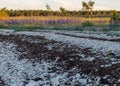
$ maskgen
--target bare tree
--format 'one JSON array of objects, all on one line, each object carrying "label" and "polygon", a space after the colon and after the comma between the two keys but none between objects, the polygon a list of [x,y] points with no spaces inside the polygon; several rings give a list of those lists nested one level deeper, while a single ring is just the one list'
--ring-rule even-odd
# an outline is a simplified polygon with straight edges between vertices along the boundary
[{"label": "bare tree", "polygon": [[83,6],[82,11],[86,11],[87,4],[84,0],[82,3],[82,8]]},{"label": "bare tree", "polygon": [[94,14],[92,13],[93,11],[93,7],[95,3],[96,2],[94,2],[90,0],[88,3],[89,9],[91,13],[92,16]]},{"label": "bare tree", "polygon": [[51,11],[51,7],[47,4],[46,3],[46,7],[48,11]]},{"label": "bare tree", "polygon": [[83,6],[82,11],[90,11],[90,14],[93,15],[92,10],[93,12],[93,7],[95,3],[96,2],[94,2],[90,0],[88,3],[84,1],[82,3],[82,8]]}]

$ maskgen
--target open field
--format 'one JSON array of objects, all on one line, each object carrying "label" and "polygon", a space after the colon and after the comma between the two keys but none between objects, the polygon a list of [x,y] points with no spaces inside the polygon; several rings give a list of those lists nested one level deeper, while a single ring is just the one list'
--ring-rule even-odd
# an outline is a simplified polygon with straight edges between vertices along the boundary
[{"label": "open field", "polygon": [[4,28],[13,29],[17,31],[27,30],[31,31],[39,29],[37,30],[72,30],[87,31],[87,30],[90,31],[104,31],[119,30],[119,28],[118,27],[114,27],[116,28],[109,26],[111,25],[110,23],[110,19],[109,17],[99,18],[93,18],[77,17],[70,17],[54,16],[42,16],[38,17],[10,17],[3,19],[0,20],[0,28],[2,29]]},{"label": "open field", "polygon": [[70,24],[75,25],[79,25],[87,21],[89,21],[95,25],[102,25],[100,26],[104,25],[108,25],[110,22],[110,17],[96,18],[92,18],[78,17],[69,17],[55,16],[40,16],[38,17],[10,17],[0,20],[0,23],[3,24],[54,24],[52,25],[57,24],[68,24],[72,25]]},{"label": "open field", "polygon": [[116,1],[108,0],[64,0],[27,0],[1,0],[0,3],[0,63],[0,86],[120,86],[120,13],[119,6],[120,0]]},{"label": "open field", "polygon": [[118,31],[105,32],[83,31],[84,32],[79,31],[75,31],[45,30],[25,31],[4,30],[0,30],[0,79],[2,86],[106,86],[116,85],[119,86],[120,82],[120,32]]}]

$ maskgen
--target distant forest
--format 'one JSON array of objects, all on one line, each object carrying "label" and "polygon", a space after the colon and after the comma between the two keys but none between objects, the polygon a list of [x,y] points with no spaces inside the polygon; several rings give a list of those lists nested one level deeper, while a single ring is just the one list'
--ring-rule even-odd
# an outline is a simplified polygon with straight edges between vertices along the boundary
[{"label": "distant forest", "polygon": [[83,1],[82,4],[82,9],[78,11],[75,10],[73,11],[66,10],[65,8],[61,7],[60,7],[58,11],[53,11],[49,5],[47,3],[46,6],[46,10],[16,10],[10,9],[12,10],[7,10],[7,8],[5,7],[0,9],[0,16],[4,15],[8,16],[7,15],[10,17],[25,16],[72,16],[73,18],[73,16],[77,17],[75,16],[80,17],[110,17],[112,13],[113,14],[114,13],[118,15],[119,17],[120,15],[120,11],[110,10],[102,10],[94,11],[93,9],[95,2],[90,0],[90,1],[87,2]]},{"label": "distant forest", "polygon": [[[73,10],[75,11],[71,11],[64,9],[66,8],[60,7],[60,9],[58,11],[54,11],[50,9],[50,8],[46,6],[47,8],[47,10],[16,10],[10,9],[12,10],[7,10],[7,8],[5,7],[0,9],[0,16],[4,15],[8,16],[7,15],[10,17],[26,16],[70,16],[74,17],[72,16],[79,17],[90,17],[88,16],[94,17],[110,17],[111,16],[111,12],[113,12],[113,10],[106,10],[92,11],[92,16],[91,15],[91,11],[85,10],[87,11],[78,10],[80,11]],[[119,16],[120,16],[120,11],[116,11]]]},{"label": "distant forest", "polygon": [[[20,16],[77,16],[86,17],[90,15],[90,12],[88,11],[72,11],[66,10],[54,11],[50,10],[52,11],[44,10],[7,10],[7,14],[11,17]],[[100,10],[98,11],[93,11],[93,15],[91,16],[96,17],[109,17],[111,15],[111,11],[106,11],[108,10],[104,11]],[[119,15],[120,15],[120,11],[117,11]]]}]

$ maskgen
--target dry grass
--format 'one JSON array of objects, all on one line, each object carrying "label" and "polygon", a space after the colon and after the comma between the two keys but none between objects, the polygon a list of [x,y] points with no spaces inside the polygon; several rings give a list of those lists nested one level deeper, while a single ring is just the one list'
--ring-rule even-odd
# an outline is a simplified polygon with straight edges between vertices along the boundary
[{"label": "dry grass", "polygon": [[[78,17],[69,17],[55,16],[46,16],[32,17],[33,16],[29,17],[31,16],[27,17],[22,16],[18,17],[14,17],[4,18],[4,20],[36,20],[41,21],[54,20],[52,21],[56,20],[54,21],[59,20],[71,20],[75,21],[76,24],[79,24],[84,22],[89,21],[96,25],[108,25],[110,22],[110,17],[98,18],[92,18]],[[73,23],[73,22],[72,21],[72,23]]]}]

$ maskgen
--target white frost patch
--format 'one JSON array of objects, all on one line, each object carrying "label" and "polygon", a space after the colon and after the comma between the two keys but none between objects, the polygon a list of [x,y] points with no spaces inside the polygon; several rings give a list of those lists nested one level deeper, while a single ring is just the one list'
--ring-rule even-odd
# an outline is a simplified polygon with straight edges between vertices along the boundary
[{"label": "white frost patch", "polygon": [[0,32],[6,32],[11,33],[9,32],[14,32],[14,30],[6,29],[0,29]]},{"label": "white frost patch", "polygon": [[7,35],[9,35],[14,33],[14,30],[4,29],[0,29],[0,34]]},{"label": "white frost patch", "polygon": [[109,64],[101,65],[101,67],[111,67],[112,65],[119,64],[120,62],[120,61],[115,61],[117,62],[112,62]]},{"label": "white frost patch", "polygon": [[52,50],[52,48],[53,46],[48,44],[46,47],[49,49],[47,50]]},{"label": "white frost patch", "polygon": [[40,82],[38,81],[36,81],[30,80],[28,84],[25,86],[40,86]]},{"label": "white frost patch", "polygon": [[88,58],[84,58],[80,60],[85,60],[90,62],[96,59],[93,57],[86,57]]}]

